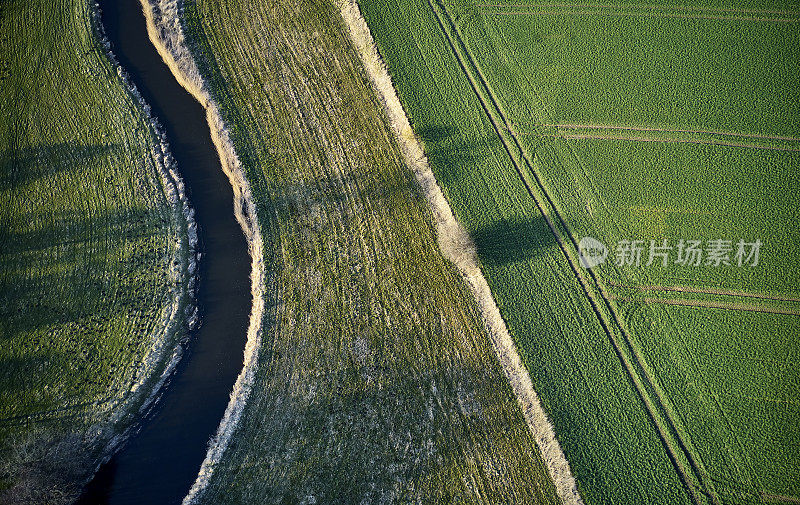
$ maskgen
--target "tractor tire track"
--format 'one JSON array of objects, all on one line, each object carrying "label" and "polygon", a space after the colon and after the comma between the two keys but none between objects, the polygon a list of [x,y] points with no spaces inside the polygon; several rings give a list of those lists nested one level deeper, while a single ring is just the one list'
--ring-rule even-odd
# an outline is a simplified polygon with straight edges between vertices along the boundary
[{"label": "tractor tire track", "polygon": [[761,22],[784,23],[795,23],[800,22],[800,18],[776,18],[744,16],[706,15],[695,15],[671,13],[641,12],[609,12],[601,10],[555,10],[551,11],[484,11],[481,13],[485,15],[506,16],[520,16],[529,15],[546,16],[589,16],[591,15],[609,17],[659,18],[686,19],[728,21],[744,21]]},{"label": "tractor tire track", "polygon": [[746,311],[790,315],[800,315],[800,310],[794,309],[771,307],[760,305],[752,305],[737,303],[719,302],[703,300],[667,299],[646,297],[642,298],[628,297],[611,295],[608,299],[629,302],[639,302],[649,304],[654,303],[679,306],[711,308]]},{"label": "tractor tire track", "polygon": [[[605,130],[620,130],[642,132],[677,133],[690,133],[716,135],[769,140],[773,140],[795,142],[800,142],[800,137],[780,136],[774,136],[758,134],[712,130],[692,129],[675,129],[655,127],[619,125],[587,124],[557,123],[551,124],[543,124],[539,126],[550,128],[575,129],[581,129],[590,130],[594,129]],[[534,133],[523,133],[517,132],[518,135],[537,135]]]},{"label": "tractor tire track", "polygon": [[516,8],[529,8],[533,7],[556,8],[588,8],[615,9],[619,10],[626,9],[659,10],[689,11],[708,12],[718,12],[740,14],[761,14],[800,15],[798,11],[774,9],[747,9],[721,8],[687,5],[660,5],[648,4],[636,5],[614,4],[590,4],[556,3],[527,4],[517,3],[486,3],[484,4],[477,4],[477,7]]},{"label": "tractor tire track", "polygon": [[684,139],[652,138],[637,136],[630,137],[622,136],[596,135],[590,134],[565,134],[561,135],[546,135],[544,136],[558,137],[573,140],[601,140],[624,141],[646,142],[667,143],[682,143],[700,145],[706,145],[730,147],[750,148],[759,149],[789,152],[800,152],[800,148],[796,148],[739,143],[706,140]]},{"label": "tractor tire track", "polygon": [[648,285],[633,286],[611,282],[607,282],[609,286],[623,288],[640,290],[641,291],[665,291],[721,295],[735,297],[753,298],[778,301],[791,302],[800,302],[800,298],[785,297],[756,293],[732,290],[712,288],[699,288],[688,286],[682,286],[678,285],[672,286]]}]

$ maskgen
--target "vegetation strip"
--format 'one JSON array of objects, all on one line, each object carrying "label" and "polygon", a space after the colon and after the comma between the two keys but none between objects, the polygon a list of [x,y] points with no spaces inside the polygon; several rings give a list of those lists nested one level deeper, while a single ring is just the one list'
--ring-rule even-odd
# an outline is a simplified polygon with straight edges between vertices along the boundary
[{"label": "vegetation strip", "polygon": [[417,139],[399,100],[385,65],[380,58],[372,36],[355,0],[339,0],[342,14],[354,43],[376,90],[380,95],[394,133],[401,148],[407,164],[411,167],[436,220],[439,245],[445,256],[457,266],[466,279],[479,306],[499,359],[523,410],[528,425],[534,435],[558,491],[559,496],[564,504],[583,504],[575,480],[549,420],[534,389],[529,375],[521,360],[487,283],[480,269],[473,243],[466,231],[456,220],[433,174],[421,145]]},{"label": "vegetation strip", "polygon": [[[555,213],[564,229],[568,230],[567,226],[557,209],[524,150],[511,128],[500,126],[511,124],[505,117],[475,61],[461,39],[457,28],[445,6],[441,5],[442,15],[434,4],[435,0],[428,0],[452,49],[456,56],[462,69],[482,104],[526,188],[542,214],[550,230],[587,296],[597,317],[613,344],[639,394],[669,453],[675,467],[696,503],[700,503],[699,491],[709,496],[714,503],[720,503],[705,471],[701,468],[693,452],[687,446],[671,410],[667,405],[662,392],[643,364],[643,358],[632,343],[609,296],[592,270],[588,270],[612,319],[623,336],[624,346],[620,344],[603,311],[598,306],[592,291],[549,216],[547,211],[536,195],[521,164],[505,136],[508,131],[537,183],[538,189]],[[464,51],[470,67],[475,69],[481,86],[485,88],[493,106],[501,116],[501,121],[496,118],[462,56],[460,47]],[[693,476],[691,479],[680,457],[680,453],[687,460]],[[567,235],[575,250],[579,250],[575,238],[567,231]],[[458,45],[452,38],[450,29],[458,40]],[[448,31],[442,16],[447,19]],[[655,404],[647,390],[655,397]],[[662,422],[666,422],[667,426],[663,427]]]}]

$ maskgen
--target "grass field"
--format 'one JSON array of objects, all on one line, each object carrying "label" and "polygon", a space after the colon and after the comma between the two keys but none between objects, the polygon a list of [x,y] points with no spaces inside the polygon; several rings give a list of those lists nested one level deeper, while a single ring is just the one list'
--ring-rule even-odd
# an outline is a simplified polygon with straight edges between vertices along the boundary
[{"label": "grass field", "polygon": [[[368,0],[360,3],[403,101],[452,207],[476,240],[486,276],[546,406],[587,503],[742,503],[790,500],[799,498],[798,378],[793,369],[798,345],[797,222],[800,96],[796,91],[800,13],[796,5],[707,3],[691,6],[629,3],[594,5],[404,1],[397,4]],[[638,267],[614,264],[614,245],[621,240],[666,240],[674,247],[679,239],[763,241],[757,267],[656,265]],[[612,248],[610,262],[588,272],[578,264],[578,238],[594,236]]]},{"label": "grass field", "polygon": [[267,276],[267,308],[252,390],[223,458],[211,464],[208,484],[195,494],[195,501],[210,503],[288,502],[293,503],[340,503],[373,502],[556,503],[555,490],[465,283],[438,250],[432,216],[399,152],[377,97],[350,42],[337,6],[326,1],[232,2],[185,2],[183,22],[190,44],[224,118],[249,181],[264,246],[261,252]]},{"label": "grass field", "polygon": [[0,382],[0,501],[18,503],[68,503],[105,453],[120,441],[120,435],[133,424],[184,333],[189,296],[188,281],[189,242],[183,200],[165,171],[169,167],[160,140],[138,101],[121,79],[97,33],[97,23],[88,1],[64,0],[59,2],[13,1],[0,4],[0,110]]}]

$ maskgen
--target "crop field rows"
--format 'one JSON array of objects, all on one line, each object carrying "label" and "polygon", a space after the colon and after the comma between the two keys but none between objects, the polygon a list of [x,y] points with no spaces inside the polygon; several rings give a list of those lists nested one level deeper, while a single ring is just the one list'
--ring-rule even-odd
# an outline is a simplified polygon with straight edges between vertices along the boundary
[{"label": "crop field rows", "polygon": [[[631,200],[650,203],[647,199],[626,198],[632,220],[609,204],[608,191],[597,191],[602,177],[591,177],[590,171],[609,164],[604,156],[587,157],[582,142],[608,142],[602,153],[629,153],[640,144],[688,144],[668,149],[684,151],[700,145],[703,154],[726,148],[725,156],[740,156],[739,151],[777,151],[774,155],[748,155],[737,164],[752,171],[750,160],[778,160],[779,169],[765,178],[793,177],[798,128],[793,124],[755,132],[748,128],[735,128],[728,116],[709,115],[720,123],[632,121],[616,113],[610,122],[605,116],[608,98],[587,102],[580,92],[597,95],[597,89],[569,80],[576,54],[560,66],[539,64],[551,56],[547,42],[569,49],[563,25],[577,31],[586,18],[601,33],[619,28],[612,21],[591,19],[597,13],[613,18],[674,18],[680,29],[695,29],[693,23],[746,23],[792,25],[798,13],[790,9],[743,9],[625,5],[578,6],[530,3],[526,5],[405,2],[399,14],[378,13],[380,2],[362,2],[362,7],[419,134],[425,139],[434,168],[460,218],[472,229],[495,295],[523,351],[527,338],[541,346],[547,338],[525,336],[541,323],[524,317],[518,278],[506,285],[493,270],[513,269],[494,267],[504,245],[524,239],[526,226],[521,211],[489,227],[491,234],[474,225],[501,204],[496,177],[504,168],[485,169],[491,156],[508,159],[543,221],[535,234],[549,233],[592,306],[638,394],[693,502],[761,502],[765,496],[791,498],[792,468],[796,468],[797,444],[788,437],[773,445],[779,457],[759,460],[765,452],[752,446],[729,397],[777,403],[789,409],[779,416],[759,415],[771,432],[755,434],[754,439],[779,435],[789,426],[798,401],[791,388],[798,378],[791,372],[758,378],[748,373],[751,385],[767,395],[737,395],[715,386],[719,376],[707,362],[730,367],[736,353],[705,350],[694,359],[695,339],[708,338],[708,332],[720,332],[731,318],[750,321],[738,339],[757,338],[775,331],[786,336],[796,335],[797,287],[779,275],[704,268],[671,272],[647,270],[632,272],[611,263],[587,272],[577,265],[577,238],[586,235],[622,239],[632,231],[676,234],[675,219],[699,215],[682,230],[692,232],[716,219],[712,231],[724,230],[716,212],[704,206],[680,209],[676,218],[668,206],[629,205]],[[614,488],[611,479],[597,485],[601,472],[581,450],[567,451],[584,495],[603,501],[633,501],[618,488],[602,499],[603,492]],[[485,115],[501,144],[479,153],[452,146],[470,135],[457,125],[467,118]],[[791,343],[771,347],[758,342],[759,360],[784,371],[792,361],[782,356]],[[547,375],[554,369],[528,361],[538,392],[548,400]],[[551,412],[563,444],[570,448],[570,423],[559,423],[559,412],[566,408],[550,396]],[[783,108],[770,107],[780,121],[793,121],[798,94],[786,92]],[[495,201],[486,205],[474,204],[475,192],[456,177],[475,179],[475,172],[490,183],[471,183]],[[795,229],[773,227],[774,248],[798,237]],[[681,331],[686,319],[705,318],[711,325],[694,335]],[[631,120],[649,112],[640,98],[624,102]],[[771,251],[771,268],[787,271],[793,258]],[[752,202],[779,214],[768,219],[778,224],[787,210],[762,199]],[[536,284],[545,264],[540,257],[527,281]],[[502,10],[523,14],[548,13],[552,16],[497,16]],[[762,390],[780,376],[779,395]],[[791,202],[796,198],[791,183],[779,185]],[[432,124],[449,135],[425,138]],[[519,263],[532,255],[523,253],[502,260]],[[741,120],[761,118],[755,106]],[[458,123],[448,119],[447,109],[457,111]],[[637,218],[646,211],[657,226]],[[608,66],[606,58],[581,62]],[[571,93],[560,102],[552,99],[567,89]],[[788,85],[786,79],[775,79],[772,88]],[[443,84],[462,91],[461,95],[444,91]],[[540,358],[551,360],[559,354],[551,350]],[[665,356],[686,361],[675,364],[663,361]],[[550,72],[538,77],[539,65]],[[791,68],[795,60],[777,62]],[[576,116],[570,105],[583,107]],[[789,36],[786,44],[796,44],[796,37]],[[478,98],[470,106],[466,94]],[[640,481],[639,493],[650,485]],[[544,48],[541,54],[522,52]],[[688,383],[693,393],[681,392]],[[575,369],[565,361],[562,370]],[[753,192],[764,196],[765,187]]]},{"label": "crop field rows", "polygon": [[[448,36],[448,40],[462,67],[495,127],[511,157],[513,163],[536,206],[542,214],[560,249],[580,283],[591,304],[595,314],[615,349],[644,403],[650,417],[657,426],[660,438],[669,452],[672,461],[696,502],[701,501],[696,491],[707,494],[716,502],[716,497],[703,480],[704,474],[687,448],[674,421],[661,402],[662,397],[653,378],[649,376],[635,348],[631,346],[630,340],[604,288],[592,270],[586,276],[578,266],[577,257],[578,244],[576,238],[566,230],[567,224],[556,209],[551,198],[537,173],[533,170],[531,157],[511,129],[507,130],[513,143],[506,139],[501,124],[510,124],[469,50],[464,44],[457,27],[453,23],[446,6],[442,5],[441,11],[429,0],[430,5],[436,13],[444,32],[453,31]],[[554,215],[560,227],[558,228],[550,215]],[[485,90],[488,101],[482,96],[481,89]],[[528,174],[533,174],[534,184]]]}]

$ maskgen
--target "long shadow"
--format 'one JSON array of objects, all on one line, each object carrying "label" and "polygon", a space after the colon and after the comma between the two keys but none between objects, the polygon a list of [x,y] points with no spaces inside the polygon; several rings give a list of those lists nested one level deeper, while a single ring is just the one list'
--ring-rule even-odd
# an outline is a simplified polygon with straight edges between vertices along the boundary
[{"label": "long shadow", "polygon": [[486,157],[485,150],[479,148],[476,144],[492,137],[488,135],[480,135],[468,141],[458,134],[458,129],[445,125],[432,125],[414,129],[423,143],[427,157],[441,185],[446,186],[453,182],[465,171],[470,171],[475,164]]},{"label": "long shadow", "polygon": [[[542,250],[557,245],[543,217],[539,215],[534,218],[515,218],[496,221],[471,233],[481,260],[485,265],[497,265],[525,260],[539,255]],[[464,140],[455,127],[444,125],[434,125],[419,128],[415,131],[424,144],[429,161],[441,185],[446,186],[456,182],[456,179],[473,170],[476,165],[487,156],[484,150]],[[487,134],[475,138],[475,143],[496,140],[495,135]]]},{"label": "long shadow", "polygon": [[[157,228],[162,218],[142,209],[120,209],[86,216],[70,212],[41,215],[35,212],[22,216],[19,221],[33,224],[31,229],[21,230],[13,229],[7,224],[0,225],[0,341],[35,331],[69,323],[84,331],[89,331],[83,320],[96,318],[104,303],[118,311],[128,309],[137,310],[148,302],[141,297],[153,295],[136,280],[153,278],[154,272],[168,268],[162,249],[167,239],[149,240],[163,233]],[[107,251],[117,248],[121,240],[132,249],[116,260],[110,260]]]},{"label": "long shadow", "polygon": [[473,237],[481,262],[487,265],[499,265],[527,260],[539,256],[544,249],[555,247],[556,243],[543,217],[539,216],[535,218],[503,220],[495,222],[472,233]]},{"label": "long shadow", "polygon": [[[103,244],[123,240],[133,240],[159,234],[157,225],[166,224],[167,218],[158,216],[151,209],[139,208],[119,208],[112,211],[95,210],[90,214],[79,214],[75,212],[65,211],[53,213],[44,213],[32,212],[18,216],[15,221],[28,224],[30,229],[24,230],[12,229],[7,222],[0,225],[0,257],[28,253],[56,247],[64,247],[72,249],[77,245],[95,242]],[[156,219],[161,222],[155,224]],[[46,223],[41,222],[46,219]]]},{"label": "long shadow", "polygon": [[10,149],[0,153],[0,189],[13,189],[17,187],[51,175],[57,175],[63,171],[74,170],[79,164],[89,164],[97,158],[105,156],[119,146],[112,144],[105,145],[95,144],[83,146],[66,143],[56,143],[21,149]]},{"label": "long shadow", "polygon": [[56,367],[62,367],[68,364],[68,360],[63,356],[58,356],[52,352],[42,351],[37,354],[29,354],[21,356],[10,356],[4,357],[0,363],[0,395],[11,394],[16,394],[28,390],[31,382],[31,373],[35,371],[40,371],[46,367],[54,360],[56,360]]},{"label": "long shadow", "polygon": [[[120,208],[87,215],[66,211],[53,213],[32,211],[14,220],[28,227],[21,230],[7,225],[0,226],[0,343],[11,346],[17,354],[0,353],[0,404],[11,406],[1,414],[0,432],[12,425],[54,423],[76,416],[106,400],[122,397],[126,392],[109,388],[116,366],[109,357],[108,346],[120,345],[113,356],[126,363],[141,349],[156,320],[139,317],[122,332],[110,329],[111,320],[121,314],[157,313],[163,301],[158,277],[170,265],[164,254],[166,235],[156,241],[147,240],[156,235],[165,235],[158,227],[164,218],[147,210]],[[121,242],[127,246],[126,255],[117,254]]]}]

